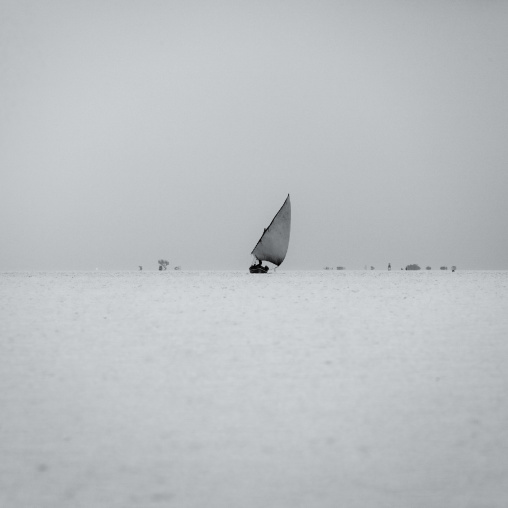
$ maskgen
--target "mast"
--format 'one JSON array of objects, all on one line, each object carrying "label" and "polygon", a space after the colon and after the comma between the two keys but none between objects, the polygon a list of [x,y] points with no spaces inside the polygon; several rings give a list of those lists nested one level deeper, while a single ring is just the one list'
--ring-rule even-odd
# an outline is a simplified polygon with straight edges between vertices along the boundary
[{"label": "mast", "polygon": [[289,243],[291,222],[291,208],[290,197],[288,193],[287,199],[274,217],[272,221],[259,240],[251,253],[260,261],[267,261],[279,266],[285,259]]}]

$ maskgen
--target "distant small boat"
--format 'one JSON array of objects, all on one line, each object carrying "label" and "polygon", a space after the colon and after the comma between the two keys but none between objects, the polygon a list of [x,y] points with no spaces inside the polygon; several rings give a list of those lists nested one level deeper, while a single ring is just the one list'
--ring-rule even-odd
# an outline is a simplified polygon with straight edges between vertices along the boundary
[{"label": "distant small boat", "polygon": [[268,261],[279,267],[285,258],[288,248],[290,235],[291,221],[291,207],[289,193],[286,199],[282,206],[273,219],[269,226],[265,230],[251,253],[257,262],[252,264],[249,269],[250,273],[268,273],[269,266],[262,266],[262,261]]}]

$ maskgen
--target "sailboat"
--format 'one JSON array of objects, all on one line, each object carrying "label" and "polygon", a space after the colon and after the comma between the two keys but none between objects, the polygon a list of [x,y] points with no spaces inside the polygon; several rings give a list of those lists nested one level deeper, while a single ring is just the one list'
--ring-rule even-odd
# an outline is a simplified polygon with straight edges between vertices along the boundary
[{"label": "sailboat", "polygon": [[261,265],[263,261],[267,261],[279,266],[285,259],[289,243],[291,222],[291,208],[290,197],[288,193],[287,198],[280,209],[275,216],[270,224],[265,230],[251,253],[257,262],[252,264],[249,269],[250,273],[267,273],[270,267]]}]

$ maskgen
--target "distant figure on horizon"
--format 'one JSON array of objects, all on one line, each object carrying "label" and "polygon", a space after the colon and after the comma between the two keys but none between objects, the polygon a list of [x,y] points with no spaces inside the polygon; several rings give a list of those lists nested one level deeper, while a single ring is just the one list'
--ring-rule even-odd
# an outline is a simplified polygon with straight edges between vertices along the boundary
[{"label": "distant figure on horizon", "polygon": [[[256,265],[255,266],[259,268],[264,268],[262,265],[262,260],[258,260],[258,264]],[[266,232],[266,229],[265,230]]]},{"label": "distant figure on horizon", "polygon": [[140,264],[139,266],[139,270],[142,271],[143,268]]},{"label": "distant figure on horizon", "polygon": [[388,271],[391,271],[391,263],[389,263],[388,266]]}]

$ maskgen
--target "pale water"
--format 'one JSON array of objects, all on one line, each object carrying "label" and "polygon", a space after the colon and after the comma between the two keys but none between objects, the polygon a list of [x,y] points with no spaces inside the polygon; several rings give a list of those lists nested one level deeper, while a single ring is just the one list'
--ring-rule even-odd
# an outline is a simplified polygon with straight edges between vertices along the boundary
[{"label": "pale water", "polygon": [[258,507],[399,508],[507,507],[508,494],[508,272],[377,272],[283,272],[263,276],[239,272],[169,272],[5,273],[0,275],[0,506],[12,508],[144,508],[166,506],[197,508]]}]

